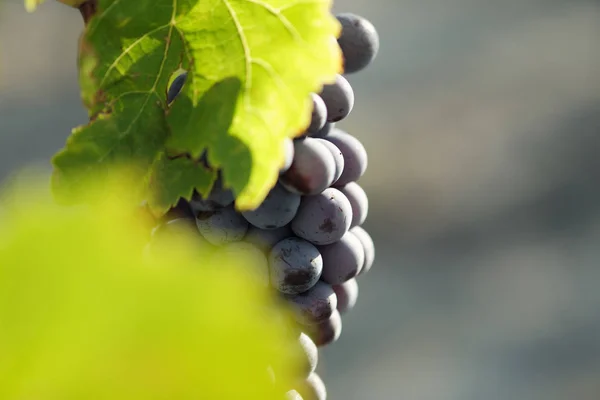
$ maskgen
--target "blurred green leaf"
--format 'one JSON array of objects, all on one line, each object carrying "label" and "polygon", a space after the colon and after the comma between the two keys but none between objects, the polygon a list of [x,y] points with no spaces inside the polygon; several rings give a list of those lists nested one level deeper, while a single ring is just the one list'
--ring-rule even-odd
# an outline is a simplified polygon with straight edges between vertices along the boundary
[{"label": "blurred green leaf", "polygon": [[[281,399],[281,392],[290,388],[295,371],[296,354],[292,335],[287,335],[286,318],[269,292],[243,277],[244,260],[237,265],[211,265],[198,256],[191,241],[177,234],[170,245],[161,247],[149,257],[143,251],[148,239],[143,224],[124,190],[131,182],[118,180],[98,186],[84,185],[87,194],[96,192],[97,204],[83,207],[61,207],[52,202],[41,180],[21,177],[13,187],[5,191],[0,206],[0,385],[0,398],[4,400],[42,399],[47,400],[114,400]],[[277,379],[275,384],[269,378],[267,366],[274,368]]]}]

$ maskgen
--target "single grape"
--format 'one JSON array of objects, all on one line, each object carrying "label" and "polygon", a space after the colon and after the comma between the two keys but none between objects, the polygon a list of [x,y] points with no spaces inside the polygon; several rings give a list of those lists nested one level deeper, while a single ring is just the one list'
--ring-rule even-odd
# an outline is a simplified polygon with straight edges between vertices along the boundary
[{"label": "single grape", "polygon": [[211,191],[207,198],[203,198],[199,193],[195,193],[192,197],[192,199],[189,203],[191,208],[194,213],[206,211],[214,211],[228,206],[232,204],[234,200],[233,192],[229,189],[224,189],[222,179],[220,176],[215,182]]},{"label": "single grape", "polygon": [[308,242],[299,238],[291,237],[281,241],[274,246],[269,255],[269,261],[271,282],[272,286],[282,293],[294,295],[308,290],[318,282],[323,268],[322,258],[315,246]]},{"label": "single grape", "polygon": [[286,297],[291,303],[296,314],[298,322],[306,325],[317,324],[329,318],[337,306],[337,299],[335,293],[330,285],[320,281],[315,284],[310,290],[296,295]]},{"label": "single grape", "polygon": [[363,274],[369,271],[374,263],[375,253],[375,248],[374,243],[371,237],[365,229],[359,226],[357,226],[350,230],[359,240],[362,244],[365,256],[364,257],[364,263],[362,268],[359,274]]},{"label": "single grape", "polygon": [[274,229],[262,229],[252,226],[250,226],[246,235],[244,241],[252,244],[260,249],[264,252],[268,252],[279,242],[294,235],[289,224],[286,226]]},{"label": "single grape", "polygon": [[334,83],[325,85],[324,86],[320,95],[327,107],[327,122],[334,122],[341,121],[349,115],[354,105],[354,92],[349,82],[341,75],[337,75]]},{"label": "single grape", "polygon": [[353,136],[345,132],[335,128],[325,139],[336,145],[340,150],[344,157],[344,170],[341,177],[335,184],[335,186],[343,186],[351,182],[356,181],[366,172],[368,161],[367,153],[361,142]]},{"label": "single grape", "polygon": [[342,26],[342,32],[338,39],[338,43],[342,51],[344,59],[344,72],[348,74],[360,71],[367,67],[375,58],[379,49],[379,37],[375,28],[371,22],[364,18],[350,13],[343,13],[336,16]]},{"label": "single grape", "polygon": [[363,224],[367,217],[368,213],[368,198],[365,192],[360,185],[355,182],[351,182],[343,186],[338,188],[349,200],[352,207],[353,220],[352,218],[351,228]]},{"label": "single grape", "polygon": [[305,331],[318,347],[323,347],[333,343],[339,339],[342,331],[342,323],[341,316],[338,310],[334,310],[330,318],[316,325],[304,326]]},{"label": "single grape", "polygon": [[304,333],[301,333],[299,339],[300,346],[303,353],[306,361],[303,365],[302,371],[305,375],[302,377],[306,379],[309,375],[315,371],[318,363],[318,351],[317,347],[309,336]]},{"label": "single grape", "polygon": [[312,138],[305,138],[302,140],[294,141],[294,159],[292,164],[288,171],[280,177],[280,181],[284,187],[290,191],[306,195],[315,194],[319,193],[329,186],[333,181],[336,166],[331,152],[320,142]]},{"label": "single grape", "polygon": [[302,396],[295,390],[291,390],[287,392],[286,392],[284,400],[303,400]]},{"label": "single grape", "polygon": [[351,310],[355,305],[358,297],[359,291],[357,280],[353,278],[339,285],[335,285],[332,287],[336,294],[337,300],[337,309],[341,315]]},{"label": "single grape", "polygon": [[319,95],[313,93],[311,94],[312,104],[312,108],[311,121],[309,126],[307,129],[307,133],[314,132],[319,132],[324,126],[327,121],[327,108],[324,101]]},{"label": "single grape", "polygon": [[331,244],[339,240],[346,234],[349,229],[352,218],[352,209],[349,200],[338,190],[334,188],[327,188],[323,192],[313,196],[307,196],[303,197],[297,213],[291,224],[292,230],[298,236],[316,245],[326,245]]},{"label": "single grape", "polygon": [[284,164],[280,170],[280,175],[283,174],[288,171],[292,164],[294,157],[294,143],[292,139],[286,138],[283,143],[284,146],[285,158]]},{"label": "single grape", "polygon": [[334,185],[341,176],[343,172],[344,168],[344,158],[342,152],[333,143],[328,141],[321,138],[314,139],[317,140],[330,150],[333,156],[335,164],[335,171],[333,180],[332,185]]},{"label": "single grape", "polygon": [[319,246],[318,248],[323,260],[323,271],[321,277],[322,280],[332,285],[337,285],[347,281],[358,275],[364,264],[364,250],[361,242],[352,232],[347,232],[340,240],[332,244],[325,246]]},{"label": "single grape", "polygon": [[219,209],[215,211],[199,211],[196,215],[196,223],[199,231],[205,239],[214,245],[221,245],[242,240],[248,228],[248,222],[234,209],[233,204],[224,208]]},{"label": "single grape", "polygon": [[245,242],[233,242],[218,248],[212,256],[210,261],[215,265],[238,265],[243,262],[243,270],[249,278],[254,280],[258,284],[265,287],[269,287],[269,275],[268,260],[262,251],[252,244]]},{"label": "single grape", "polygon": [[261,205],[255,210],[243,212],[242,214],[245,219],[254,226],[263,229],[274,229],[282,227],[288,224],[295,216],[301,201],[301,196],[290,192],[278,183],[269,193]]},{"label": "single grape", "polygon": [[184,72],[176,77],[173,81],[171,85],[168,89],[167,96],[167,103],[172,103],[170,102],[174,101],[177,96],[181,91],[184,85],[187,78],[187,72]]},{"label": "single grape", "polygon": [[319,131],[314,133],[310,132],[309,131],[308,136],[315,138],[323,138],[327,136],[335,127],[335,123],[331,122],[327,122]]},{"label": "single grape", "polygon": [[303,399],[308,400],[327,400],[327,393],[325,385],[323,381],[320,376],[313,372],[305,381],[301,383],[297,389]]}]

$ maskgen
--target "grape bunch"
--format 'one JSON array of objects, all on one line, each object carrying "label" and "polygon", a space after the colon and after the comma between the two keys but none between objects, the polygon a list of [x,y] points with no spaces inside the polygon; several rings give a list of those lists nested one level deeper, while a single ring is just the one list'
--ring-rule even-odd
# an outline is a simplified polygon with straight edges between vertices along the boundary
[{"label": "grape bunch", "polygon": [[[158,238],[161,232],[173,228],[195,226],[199,248],[210,251],[212,262],[231,255],[252,261],[253,269],[249,275],[277,291],[293,310],[299,334],[298,341],[306,356],[304,372],[296,387],[286,393],[287,399],[321,400],[326,398],[325,384],[316,373],[318,348],[335,342],[340,336],[342,328],[341,315],[354,308],[358,294],[357,277],[369,271],[373,264],[375,251],[371,236],[361,227],[368,215],[368,196],[357,182],[367,169],[367,154],[360,140],[335,126],[350,114],[354,105],[354,91],[344,75],[338,75],[333,83],[325,85],[319,93],[312,93],[312,118],[309,126],[300,137],[286,142],[286,162],[280,173],[278,182],[258,208],[240,213],[236,211],[234,194],[218,178],[209,196],[204,197],[196,193],[189,202],[183,200],[167,215],[166,219],[152,234]],[[372,24],[364,18],[350,13],[336,15],[343,28],[338,42],[343,54],[345,75],[361,71],[373,61],[379,49],[379,36]],[[172,102],[185,84],[186,76],[185,72],[173,80],[168,92],[168,101]]]}]

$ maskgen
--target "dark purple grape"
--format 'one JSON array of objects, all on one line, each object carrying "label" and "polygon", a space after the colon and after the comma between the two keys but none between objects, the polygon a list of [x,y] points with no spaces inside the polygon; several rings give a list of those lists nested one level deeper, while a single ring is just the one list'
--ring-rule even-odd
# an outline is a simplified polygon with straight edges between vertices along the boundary
[{"label": "dark purple grape", "polygon": [[342,323],[341,316],[338,310],[334,310],[330,318],[316,325],[304,326],[306,333],[319,348],[333,343],[339,339],[342,331]]},{"label": "dark purple grape", "polygon": [[213,245],[221,245],[242,240],[246,233],[248,228],[248,223],[234,208],[232,204],[230,206],[213,211],[200,211],[196,213],[196,224],[203,237]]},{"label": "dark purple grape", "polygon": [[349,200],[352,207],[353,220],[352,218],[351,228],[363,224],[367,218],[368,212],[368,198],[365,192],[360,185],[355,182],[351,182],[346,185],[338,188]]},{"label": "dark purple grape", "polygon": [[341,75],[337,75],[334,83],[330,84],[324,85],[320,95],[324,102],[327,108],[327,122],[334,122],[341,121],[349,115],[354,105],[354,94],[351,84]]},{"label": "dark purple grape", "polygon": [[348,13],[343,13],[336,16],[342,26],[342,32],[338,39],[338,43],[342,51],[344,59],[344,72],[347,74],[357,72],[366,68],[375,58],[379,49],[379,37],[375,28],[371,22],[364,18],[354,14]]},{"label": "dark purple grape", "polygon": [[323,145],[329,149],[333,156],[335,164],[335,171],[332,183],[332,185],[336,185],[335,184],[341,176],[343,172],[344,168],[344,158],[342,152],[333,143],[326,140],[320,138],[316,138],[316,140],[319,140]]},{"label": "dark purple grape", "polygon": [[364,253],[364,263],[362,268],[359,274],[363,274],[368,272],[371,268],[374,262],[375,254],[375,248],[374,243],[371,237],[368,233],[363,227],[357,226],[350,230],[360,241],[363,247]]},{"label": "dark purple grape", "polygon": [[337,309],[341,315],[351,310],[355,305],[358,297],[359,291],[357,280],[353,278],[339,285],[335,285],[332,287],[336,294],[337,300]]},{"label": "dark purple grape", "polygon": [[308,195],[319,193],[329,186],[333,181],[336,166],[332,155],[328,148],[318,141],[312,138],[305,138],[301,140],[294,141],[294,159],[291,166],[287,172],[280,177],[280,181],[284,187],[290,191],[301,194]]},{"label": "dark purple grape", "polygon": [[313,93],[311,94],[312,104],[312,108],[311,121],[309,126],[307,129],[307,133],[316,133],[320,131],[324,126],[327,121],[327,108],[324,101],[319,95]]},{"label": "dark purple grape", "polygon": [[329,318],[334,310],[337,308],[337,301],[335,293],[330,285],[323,282],[317,282],[310,290],[296,295],[286,297],[291,303],[296,314],[298,322],[307,325],[319,323]]},{"label": "dark purple grape", "polygon": [[318,282],[322,271],[322,258],[315,246],[305,240],[295,237],[291,237],[281,241],[274,246],[269,255],[269,260],[271,283],[273,287],[282,293],[294,295],[308,290]]},{"label": "dark purple grape", "polygon": [[296,235],[316,245],[324,245],[331,244],[339,240],[346,234],[349,229],[352,218],[352,210],[350,202],[339,190],[332,188],[327,188],[322,193],[312,196],[307,196],[303,197],[296,216],[291,224],[292,229]]},{"label": "dark purple grape", "polygon": [[242,214],[245,219],[254,226],[263,229],[273,229],[280,228],[288,224],[295,216],[301,201],[301,196],[295,193],[291,193],[278,183],[269,193],[261,205],[255,210],[243,212]]},{"label": "dark purple grape", "polygon": [[361,242],[352,232],[348,232],[338,241],[332,244],[324,246],[319,246],[318,248],[323,260],[323,270],[321,276],[322,280],[332,285],[337,285],[347,281],[357,276],[364,265],[364,250]]},{"label": "dark purple grape", "polygon": [[353,136],[345,132],[335,128],[325,139],[333,143],[340,149],[344,157],[344,170],[341,177],[335,184],[335,186],[343,186],[351,182],[356,181],[365,173],[368,163],[368,158],[365,148],[359,140]]}]

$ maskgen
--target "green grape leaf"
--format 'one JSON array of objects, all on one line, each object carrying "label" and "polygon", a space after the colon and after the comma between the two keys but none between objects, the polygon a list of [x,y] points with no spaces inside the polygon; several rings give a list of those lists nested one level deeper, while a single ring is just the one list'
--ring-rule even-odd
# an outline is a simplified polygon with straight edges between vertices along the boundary
[{"label": "green grape leaf", "polygon": [[[202,193],[209,193],[216,178],[216,173],[207,169],[200,163],[186,157],[172,158],[162,155],[153,165],[151,171],[149,185],[152,189],[150,193],[152,197],[148,201],[161,209],[168,208],[177,203],[178,199],[184,198],[189,200],[193,194],[193,189],[197,189]],[[167,187],[156,187],[160,185],[167,185]]]},{"label": "green grape leaf", "polygon": [[[193,66],[181,98],[175,102],[168,119],[173,135],[167,144],[175,149],[197,155],[208,147],[211,163],[223,168],[226,183],[232,186],[237,196],[236,205],[240,208],[252,208],[260,203],[274,184],[284,159],[283,138],[296,136],[308,125],[310,114],[309,94],[341,70],[341,56],[334,37],[338,28],[330,13],[330,1],[264,0],[207,0],[201,2],[189,13],[177,19],[177,26],[186,38],[196,35],[198,25],[214,34],[211,41],[190,41],[187,45],[187,57]],[[216,100],[224,98],[231,99],[230,103]],[[236,83],[242,86],[236,94]],[[198,127],[202,127],[201,134],[197,132]]]},{"label": "green grape leaf", "polygon": [[[255,264],[249,259],[220,259],[218,264],[210,260],[212,249],[198,245],[198,231],[181,229],[163,229],[150,240],[144,219],[136,212],[137,204],[126,188],[130,185],[128,173],[84,182],[79,187],[98,201],[88,207],[60,207],[48,194],[45,174],[36,172],[16,175],[7,188],[0,189],[0,399],[5,400],[163,400],[167,399],[278,400],[301,377],[304,355],[290,326],[293,316],[267,287],[248,277]],[[267,366],[277,379],[271,380]]]},{"label": "green grape leaf", "polygon": [[[167,132],[161,106],[143,93],[130,93],[123,96],[114,103],[111,111],[97,115],[89,125],[76,128],[68,139],[66,148],[58,153],[53,160],[55,168],[53,176],[53,187],[58,199],[66,203],[80,201],[80,182],[91,177],[103,177],[112,170],[106,166],[135,166],[137,176],[143,177],[147,171],[160,156],[162,147],[167,137]],[[134,190],[143,198],[145,185],[141,185]],[[161,208],[165,211],[169,206]]]},{"label": "green grape leaf", "polygon": [[[301,133],[310,122],[309,94],[333,79],[342,67],[341,53],[335,38],[341,28],[330,12],[331,0],[138,0],[134,2],[119,0],[98,0],[96,15],[90,19],[80,41],[80,83],[83,101],[91,118],[90,124],[76,129],[64,148],[54,159],[55,173],[54,192],[70,193],[84,177],[127,163],[135,163],[140,176],[136,189],[156,212],[163,213],[182,196],[186,198],[194,189],[205,195],[215,176],[199,170],[200,178],[193,178],[189,165],[177,162],[162,164],[170,155],[185,155],[196,162],[206,150],[211,167],[222,169],[225,186],[233,188],[238,209],[251,209],[259,205],[275,183],[284,160],[284,141]],[[188,78],[182,92],[173,103],[167,104],[166,93],[173,74],[181,68],[188,69]],[[174,177],[183,178],[174,183],[164,181]],[[163,168],[162,173],[157,173],[156,166]]]}]

